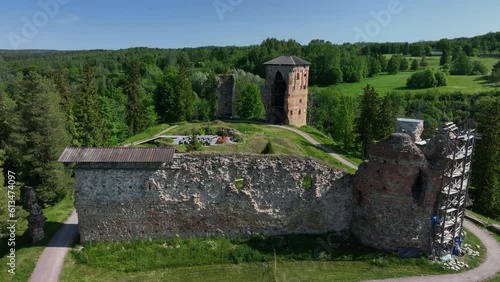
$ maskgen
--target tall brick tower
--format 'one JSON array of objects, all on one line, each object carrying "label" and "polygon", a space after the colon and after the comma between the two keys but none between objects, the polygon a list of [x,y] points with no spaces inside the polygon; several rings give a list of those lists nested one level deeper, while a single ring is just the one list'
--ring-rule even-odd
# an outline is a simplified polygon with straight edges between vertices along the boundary
[{"label": "tall brick tower", "polygon": [[267,66],[265,87],[263,95],[263,100],[266,111],[266,121],[270,123],[300,126],[306,125],[307,119],[308,88],[309,74],[309,67],[310,63],[296,56],[281,56],[264,64]]}]

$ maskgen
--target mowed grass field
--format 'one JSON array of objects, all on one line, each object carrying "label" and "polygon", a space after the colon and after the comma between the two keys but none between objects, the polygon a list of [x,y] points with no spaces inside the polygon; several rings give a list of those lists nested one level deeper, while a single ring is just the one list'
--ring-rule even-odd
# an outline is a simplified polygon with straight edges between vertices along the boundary
[{"label": "mowed grass field", "polygon": [[[442,269],[440,265],[424,258],[414,259],[400,259],[397,254],[379,251],[361,245],[356,240],[335,236],[329,240],[327,235],[292,235],[253,239],[231,239],[217,238],[195,239],[170,239],[143,241],[128,243],[101,243],[85,244],[82,248],[76,247],[66,258],[60,281],[218,281],[359,281],[363,280],[452,273],[456,271]],[[484,255],[478,258],[465,257],[460,259],[469,264],[471,268],[477,267],[484,258]],[[483,251],[485,246],[470,232],[465,241],[474,246],[478,244]],[[327,251],[321,247],[321,239],[333,248]]]},{"label": "mowed grass field", "polygon": [[[359,95],[363,93],[363,89],[368,84],[372,84],[380,94],[386,94],[393,91],[401,91],[424,92],[430,89],[415,90],[411,90],[406,87],[407,79],[415,72],[411,71],[404,71],[394,75],[383,73],[375,77],[363,79],[361,82],[353,83],[344,83],[337,85],[326,87],[311,87],[312,92],[316,89],[325,89],[338,90],[347,95]],[[447,86],[437,87],[440,92],[461,92],[471,94],[486,91],[493,90],[498,87],[490,83],[485,76],[477,75],[466,76],[460,75],[449,75],[447,78]],[[495,58],[487,58],[471,57],[470,61],[481,61],[491,72],[492,66],[500,60]],[[429,67],[439,71],[439,63],[440,57],[426,57]],[[407,57],[411,66],[412,57]],[[418,61],[422,58],[416,58]],[[391,57],[388,54],[387,58]]]}]

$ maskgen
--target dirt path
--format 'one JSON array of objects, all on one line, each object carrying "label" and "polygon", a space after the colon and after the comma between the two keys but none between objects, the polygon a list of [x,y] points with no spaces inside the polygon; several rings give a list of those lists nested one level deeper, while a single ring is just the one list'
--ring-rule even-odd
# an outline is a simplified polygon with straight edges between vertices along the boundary
[{"label": "dirt path", "polygon": [[342,157],[329,148],[326,147],[319,142],[317,141],[308,134],[298,129],[277,125],[272,125],[270,126],[276,127],[287,130],[292,131],[300,135],[305,138],[309,142],[323,150],[342,163],[347,166],[355,170],[359,169],[357,168],[359,167],[354,164],[353,164]]},{"label": "dirt path", "polygon": [[65,256],[72,247],[78,235],[78,219],[75,209],[72,214],[62,227],[58,231],[55,236],[51,239],[49,243],[42,253],[32,274],[29,281],[32,282],[57,282],[63,265]]},{"label": "dirt path", "polygon": [[165,133],[171,131],[169,130],[173,130],[173,129],[178,127],[180,125],[176,125],[172,126],[159,133],[153,136],[156,137],[163,135]]},{"label": "dirt path", "polygon": [[179,126],[180,125],[175,125],[166,129],[159,133],[154,135],[154,136],[147,139],[135,141],[131,143],[127,144],[124,144],[123,147],[129,147],[133,145],[138,145],[147,142],[157,139],[162,135],[167,132]]},{"label": "dirt path", "polygon": [[483,281],[494,276],[500,272],[500,244],[483,229],[480,228],[471,222],[467,220],[463,223],[466,228],[477,236],[484,245],[486,249],[486,257],[483,263],[478,267],[466,272],[454,274],[444,275],[423,276],[417,277],[400,278],[380,280],[371,280],[371,281],[418,282],[462,282]]}]

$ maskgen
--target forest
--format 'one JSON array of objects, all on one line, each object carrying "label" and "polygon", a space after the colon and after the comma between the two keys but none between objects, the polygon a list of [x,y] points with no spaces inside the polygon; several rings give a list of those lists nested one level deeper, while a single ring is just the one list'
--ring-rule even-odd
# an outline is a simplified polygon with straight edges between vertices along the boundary
[{"label": "forest", "polygon": [[[445,82],[448,75],[478,73],[488,76],[492,83],[500,83],[500,62],[491,70],[468,58],[482,56],[500,58],[500,33],[489,33],[483,36],[411,43],[363,43],[338,45],[322,40],[314,40],[304,46],[293,40],[266,39],[260,45],[171,49],[136,48],[120,50],[59,51],[47,50],[0,51],[0,170],[17,172],[19,183],[33,186],[44,206],[54,205],[64,197],[72,183],[72,173],[56,161],[65,146],[114,146],[152,126],[188,121],[208,121],[216,119],[218,79],[217,74],[234,73],[237,81],[237,115],[239,119],[257,120],[263,118],[264,110],[260,97],[265,75],[265,62],[281,55],[296,55],[311,62],[310,86],[314,86],[309,94],[308,124],[330,136],[343,149],[364,159],[368,143],[384,138],[393,131],[396,116],[425,119],[425,138],[432,136],[435,128],[445,121],[452,121],[463,128],[477,128],[483,137],[478,142],[474,165],[473,188],[474,209],[493,218],[500,218],[500,93],[497,88],[478,93],[441,93],[437,87]],[[368,84],[360,96],[346,95],[340,91],[323,87],[344,83],[362,82],[364,78],[377,76],[382,73],[391,74],[412,68],[421,69],[408,80],[408,88],[429,88],[422,91],[399,91],[381,93]],[[434,52],[441,52],[440,70],[425,69],[425,58]],[[415,63],[407,61],[405,55],[422,58]],[[6,186],[4,179],[0,176],[0,186]],[[5,211],[0,211],[0,218],[7,217]],[[2,193],[0,201],[4,201],[7,193]]]}]

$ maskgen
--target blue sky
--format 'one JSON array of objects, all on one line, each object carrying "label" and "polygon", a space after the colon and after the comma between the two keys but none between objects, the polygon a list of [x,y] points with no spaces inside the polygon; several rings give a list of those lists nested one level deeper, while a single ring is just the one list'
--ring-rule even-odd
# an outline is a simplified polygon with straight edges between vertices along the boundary
[{"label": "blue sky", "polygon": [[500,0],[469,1],[465,0],[317,0],[181,0],[175,1],[161,0],[16,0],[3,1],[0,12],[0,49],[57,49],[61,50],[100,49],[117,49],[142,46],[164,48],[191,47],[213,45],[221,46],[258,44],[268,37],[283,39],[294,39],[305,45],[313,39],[322,39],[337,43],[361,41],[384,42],[390,41],[413,42],[421,40],[436,40],[443,38],[467,37],[500,30]]}]

